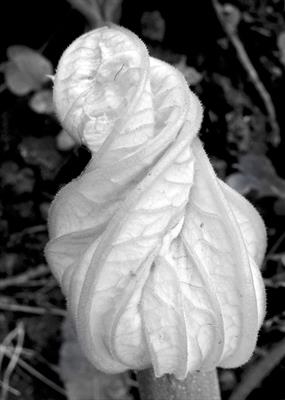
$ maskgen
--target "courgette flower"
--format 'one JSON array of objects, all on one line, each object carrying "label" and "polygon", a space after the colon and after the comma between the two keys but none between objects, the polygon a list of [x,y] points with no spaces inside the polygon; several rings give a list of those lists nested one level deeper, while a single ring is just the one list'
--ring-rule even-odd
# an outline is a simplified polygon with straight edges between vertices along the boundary
[{"label": "courgette flower", "polygon": [[202,118],[202,106],[187,84],[181,73],[166,63],[149,56],[145,45],[133,34],[125,29],[111,26],[93,30],[76,39],[65,51],[59,63],[54,82],[54,101],[58,117],[64,129],[76,140],[89,148],[92,158],[82,174],[59,191],[51,207],[49,218],[50,240],[46,249],[46,255],[51,269],[61,286],[81,345],[88,359],[99,369],[108,373],[116,373],[131,369],[143,369],[153,365],[156,377],[169,373],[181,379],[198,370],[211,370],[218,366],[230,368],[239,366],[249,359],[255,347],[259,329],[264,317],[265,304],[264,288],[259,269],[266,247],[266,233],[261,217],[249,202],[217,178],[198,136]]}]

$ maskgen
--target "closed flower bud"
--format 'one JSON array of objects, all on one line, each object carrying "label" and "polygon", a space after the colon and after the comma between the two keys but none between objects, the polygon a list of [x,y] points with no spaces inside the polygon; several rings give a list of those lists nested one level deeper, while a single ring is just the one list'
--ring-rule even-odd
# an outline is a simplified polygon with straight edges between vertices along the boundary
[{"label": "closed flower bud", "polygon": [[202,116],[202,107],[198,99],[189,89],[181,73],[166,63],[149,56],[144,45],[135,35],[124,29],[115,27],[105,27],[90,32],[78,38],[63,54],[55,76],[54,101],[58,117],[64,129],[76,140],[86,145],[92,154],[91,162],[79,177],[60,190],[51,207],[49,218],[50,239],[46,251],[48,262],[65,295],[81,345],[87,357],[98,368],[111,374],[130,369],[144,369],[152,365],[157,377],[169,372],[180,379],[197,370],[210,370],[216,367],[236,367],[246,362],[250,357],[256,344],[257,334],[264,317],[264,288],[258,267],[263,259],[266,242],[265,228],[259,214],[246,200],[217,178],[198,137]]}]

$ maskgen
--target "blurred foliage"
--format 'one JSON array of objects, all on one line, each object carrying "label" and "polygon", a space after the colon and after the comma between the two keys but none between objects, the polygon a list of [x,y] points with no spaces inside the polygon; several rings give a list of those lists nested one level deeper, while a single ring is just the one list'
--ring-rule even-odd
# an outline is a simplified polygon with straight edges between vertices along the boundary
[{"label": "blurred foliage", "polygon": [[17,45],[8,47],[7,54],[8,61],[1,64],[0,67],[4,74],[6,84],[8,88],[13,94],[21,96],[27,94],[32,91],[38,90],[49,78],[52,73],[53,69],[50,61],[37,52],[25,46]]}]

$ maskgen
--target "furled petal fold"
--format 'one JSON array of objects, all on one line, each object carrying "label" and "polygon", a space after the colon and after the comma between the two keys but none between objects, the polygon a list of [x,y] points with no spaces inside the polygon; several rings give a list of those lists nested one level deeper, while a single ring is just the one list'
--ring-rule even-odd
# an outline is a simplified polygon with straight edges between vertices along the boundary
[{"label": "furled petal fold", "polygon": [[210,370],[217,366],[234,367],[247,361],[254,349],[258,331],[264,316],[264,289],[258,267],[264,255],[266,241],[265,228],[259,215],[249,203],[216,177],[200,141],[197,137],[202,118],[202,107],[180,73],[168,64],[148,56],[145,46],[136,36],[124,29],[116,27],[105,27],[90,32],[77,39],[62,55],[55,78],[54,100],[58,116],[63,126],[74,138],[87,146],[92,154],[92,159],[83,173],[59,192],[52,205],[49,217],[50,240],[46,249],[47,259],[66,296],[80,342],[86,355],[97,368],[110,373],[153,366],[157,377],[170,372],[180,379],[196,370]]}]

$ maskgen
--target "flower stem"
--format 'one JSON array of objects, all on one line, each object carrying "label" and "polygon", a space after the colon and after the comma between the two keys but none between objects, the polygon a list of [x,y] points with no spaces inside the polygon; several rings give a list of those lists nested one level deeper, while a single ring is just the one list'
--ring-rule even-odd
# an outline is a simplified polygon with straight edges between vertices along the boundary
[{"label": "flower stem", "polygon": [[160,378],[155,378],[153,370],[151,368],[136,372],[138,381],[141,400],[221,400],[217,375],[216,370],[205,372],[198,372],[192,375],[188,375],[186,379],[182,381],[178,380],[172,375],[165,375]]}]

